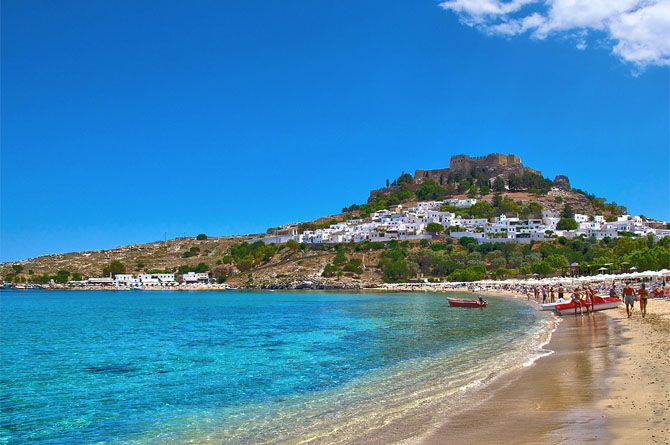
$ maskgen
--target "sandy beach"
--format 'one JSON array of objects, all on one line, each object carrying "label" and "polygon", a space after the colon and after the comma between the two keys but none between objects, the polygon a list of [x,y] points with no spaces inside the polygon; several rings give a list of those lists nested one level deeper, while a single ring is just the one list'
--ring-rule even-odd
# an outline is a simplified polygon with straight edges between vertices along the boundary
[{"label": "sandy beach", "polygon": [[647,317],[642,320],[638,303],[632,318],[627,318],[623,307],[582,317],[564,316],[546,348],[555,352],[524,369],[512,372],[487,387],[481,397],[483,402],[448,419],[420,439],[420,443],[431,444],[456,443],[577,443],[585,442],[606,443],[670,443],[669,411],[670,403],[668,381],[670,338],[670,300],[649,300]]},{"label": "sandy beach", "polygon": [[608,418],[607,427],[614,435],[614,443],[626,444],[635,443],[670,443],[670,300],[649,299],[646,318],[642,319],[638,302],[631,318],[627,318],[624,306],[607,312],[611,320],[621,326],[624,343],[619,346],[621,355],[617,362],[614,374],[606,382],[609,394],[597,404]]}]

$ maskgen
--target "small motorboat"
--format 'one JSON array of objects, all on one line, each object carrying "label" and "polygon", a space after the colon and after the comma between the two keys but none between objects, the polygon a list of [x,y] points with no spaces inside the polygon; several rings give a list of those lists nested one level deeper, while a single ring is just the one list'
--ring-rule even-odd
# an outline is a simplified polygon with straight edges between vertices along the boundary
[{"label": "small motorboat", "polygon": [[[607,297],[595,296],[594,301],[593,310],[596,311],[604,310],[614,308],[622,304],[622,300],[617,297]],[[574,314],[575,310],[575,304],[572,300],[571,302],[562,304],[557,304],[555,310],[560,315],[565,315]],[[587,311],[587,304],[585,300],[581,300],[582,313]],[[590,311],[592,305],[588,304],[588,310]]]},{"label": "small motorboat", "polygon": [[559,304],[563,304],[570,303],[572,300],[569,298],[559,298],[559,299],[552,303],[545,303],[541,304],[542,310],[543,311],[551,311],[556,310],[556,305]]},{"label": "small motorboat", "polygon": [[467,307],[487,307],[487,301],[485,300],[479,301],[481,300],[475,300],[463,299],[447,297],[447,300],[450,306]]}]

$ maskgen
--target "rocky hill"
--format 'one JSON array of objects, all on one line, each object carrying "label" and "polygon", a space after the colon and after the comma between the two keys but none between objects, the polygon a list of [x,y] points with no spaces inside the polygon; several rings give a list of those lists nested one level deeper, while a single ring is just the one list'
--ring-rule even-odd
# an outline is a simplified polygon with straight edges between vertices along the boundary
[{"label": "rocky hill", "polygon": [[[111,249],[48,255],[0,264],[0,272],[3,278],[9,274],[27,280],[40,276],[52,276],[63,269],[76,276],[102,276],[103,269],[115,261],[120,262],[127,273],[155,271],[182,272],[186,270],[208,270],[213,277],[224,277],[234,285],[250,284],[272,286],[305,281],[320,282],[324,280],[330,283],[329,287],[371,285],[380,281],[381,273],[376,267],[380,258],[380,252],[374,249],[362,251],[350,249],[349,257],[361,262],[364,266],[361,273],[343,273],[328,279],[321,277],[325,267],[335,259],[337,245],[318,245],[287,248],[285,244],[258,257],[247,267],[232,259],[233,250],[242,243],[264,234],[240,236],[195,238],[187,237],[118,247]],[[468,196],[491,202],[497,196],[514,200],[521,208],[530,203],[539,203],[543,209],[560,212],[567,204],[577,213],[610,215],[625,209],[583,192],[570,189],[568,177],[561,176],[552,181],[542,177],[539,171],[525,167],[517,156],[494,154],[474,159],[464,155],[453,156],[448,169],[417,170],[414,176],[403,174],[388,187],[371,192],[369,203],[381,209],[400,203],[405,207],[415,205],[417,201],[449,197],[462,199]],[[312,221],[288,224],[282,227],[269,229],[270,233],[296,232],[327,226],[332,222],[353,218],[368,218],[370,204],[345,208],[342,213],[325,216]]]}]

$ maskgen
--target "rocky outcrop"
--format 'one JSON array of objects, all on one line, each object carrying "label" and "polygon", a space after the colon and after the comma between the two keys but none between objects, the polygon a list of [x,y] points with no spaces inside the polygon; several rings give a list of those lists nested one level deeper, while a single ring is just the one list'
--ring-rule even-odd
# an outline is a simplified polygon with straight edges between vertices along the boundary
[{"label": "rocky outcrop", "polygon": [[564,175],[557,175],[553,181],[556,186],[561,189],[566,190],[570,190],[570,183],[568,177]]}]

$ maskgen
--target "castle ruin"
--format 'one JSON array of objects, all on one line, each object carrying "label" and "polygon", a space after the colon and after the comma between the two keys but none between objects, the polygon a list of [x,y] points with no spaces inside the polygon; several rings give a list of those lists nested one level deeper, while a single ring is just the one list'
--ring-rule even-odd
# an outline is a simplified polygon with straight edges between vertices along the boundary
[{"label": "castle ruin", "polygon": [[450,173],[460,171],[467,173],[471,171],[474,166],[480,168],[485,172],[489,178],[493,178],[497,176],[502,176],[506,178],[513,174],[518,176],[522,176],[526,172],[542,175],[540,171],[526,167],[522,164],[519,156],[512,154],[507,155],[498,153],[492,153],[485,156],[473,157],[463,154],[452,156],[450,159],[450,164],[449,168],[435,169],[426,170],[420,169],[416,170],[414,176],[415,181],[421,181],[423,178],[428,177],[439,182],[441,177],[445,181]]}]

